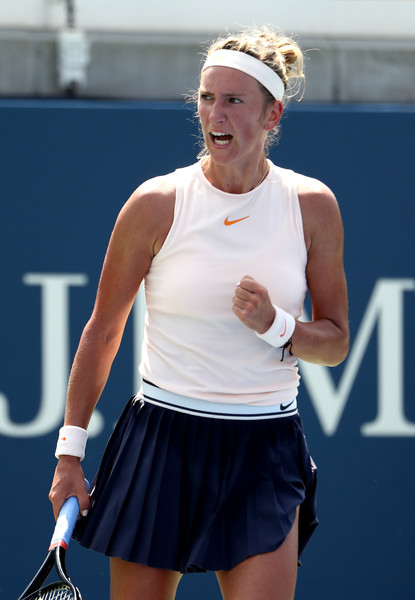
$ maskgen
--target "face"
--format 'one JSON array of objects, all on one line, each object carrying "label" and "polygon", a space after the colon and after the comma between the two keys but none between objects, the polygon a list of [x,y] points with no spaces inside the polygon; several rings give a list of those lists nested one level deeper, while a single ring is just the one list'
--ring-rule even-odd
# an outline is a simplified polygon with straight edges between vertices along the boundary
[{"label": "face", "polygon": [[250,160],[257,160],[259,155],[263,154],[264,144],[267,132],[276,126],[281,116],[282,108],[281,103],[276,102],[265,107],[264,97],[257,81],[252,77],[233,68],[218,66],[208,68],[202,72],[198,104],[198,110],[206,145],[210,156],[219,164],[243,163]]}]

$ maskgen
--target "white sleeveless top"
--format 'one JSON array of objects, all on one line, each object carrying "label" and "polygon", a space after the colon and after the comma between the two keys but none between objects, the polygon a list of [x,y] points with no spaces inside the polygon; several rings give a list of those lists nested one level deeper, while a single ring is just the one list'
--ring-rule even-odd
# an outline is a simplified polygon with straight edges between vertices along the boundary
[{"label": "white sleeveless top", "polygon": [[256,188],[245,194],[229,194],[213,187],[204,176],[200,162],[176,171],[176,197],[173,224],[161,249],[154,259],[145,280],[147,311],[140,372],[143,378],[164,389],[176,394],[208,401],[263,406],[289,402],[296,398],[299,381],[296,358],[287,352],[281,362],[281,349],[273,347],[260,339],[235,316],[232,310],[232,300],[237,282],[245,275],[250,275],[267,288],[272,302],[298,318],[301,314],[306,291],[306,266],[307,258],[301,213],[293,171],[277,167],[270,162],[269,176]]}]

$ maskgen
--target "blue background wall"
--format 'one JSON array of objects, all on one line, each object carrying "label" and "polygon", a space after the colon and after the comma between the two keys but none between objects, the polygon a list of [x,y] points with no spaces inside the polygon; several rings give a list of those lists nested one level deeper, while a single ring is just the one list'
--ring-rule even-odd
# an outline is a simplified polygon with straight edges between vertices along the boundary
[{"label": "blue background wall", "polygon": [[[304,370],[300,406],[311,450],[320,470],[319,509],[321,524],[302,560],[296,598],[301,599],[337,600],[374,598],[412,600],[415,581],[412,559],[415,528],[412,514],[415,492],[413,461],[415,446],[414,316],[415,300],[413,189],[415,109],[402,107],[292,106],[284,117],[280,144],[271,151],[274,162],[324,180],[338,196],[346,231],[345,261],[349,285],[352,356],[339,368],[314,372],[321,395],[312,387],[310,371]],[[142,180],[193,162],[197,153],[196,128],[190,110],[176,104],[161,104],[0,101],[0,248],[1,272],[0,317],[0,469],[1,475],[0,598],[17,598],[47,548],[53,525],[47,494],[56,461],[53,456],[58,427],[45,413],[40,433],[29,432],[42,404],[56,392],[57,413],[64,402],[62,387],[83,326],[91,311],[104,252],[116,215],[131,192]],[[133,317],[100,404],[102,431],[90,440],[84,466],[88,478],[93,475],[111,428],[128,397],[135,392],[136,373]],[[69,328],[67,348],[58,348],[63,357],[45,355],[45,321],[60,327],[57,295],[47,317],[41,311],[45,301],[41,286],[30,282],[29,273],[43,281],[52,274],[84,276],[84,282],[69,287],[65,323]],[[97,581],[101,591],[108,585],[107,560],[72,544],[68,557],[69,570],[83,591],[85,600],[94,600],[103,595],[93,591]],[[178,598],[199,600],[220,598],[214,575],[191,575],[181,581]],[[321,413],[331,413],[340,401],[342,386],[347,378],[351,382],[331,427]],[[364,333],[371,307],[375,324]],[[378,419],[372,433],[363,426]],[[379,297],[371,296],[376,288],[381,290]],[[330,398],[328,381],[334,390]]]}]

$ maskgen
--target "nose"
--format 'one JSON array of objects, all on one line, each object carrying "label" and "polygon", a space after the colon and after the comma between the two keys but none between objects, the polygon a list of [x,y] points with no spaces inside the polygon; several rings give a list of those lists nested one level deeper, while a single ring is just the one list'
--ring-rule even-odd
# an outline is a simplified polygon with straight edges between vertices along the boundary
[{"label": "nose", "polygon": [[212,102],[209,117],[211,122],[214,123],[221,123],[225,121],[226,119],[226,113],[224,107],[223,102],[219,101],[220,100],[216,100]]}]

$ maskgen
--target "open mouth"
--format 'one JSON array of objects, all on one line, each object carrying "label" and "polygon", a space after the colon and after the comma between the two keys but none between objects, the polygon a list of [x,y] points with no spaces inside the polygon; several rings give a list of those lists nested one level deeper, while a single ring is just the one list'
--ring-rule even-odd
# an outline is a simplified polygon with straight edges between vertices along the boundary
[{"label": "open mouth", "polygon": [[215,145],[224,146],[228,145],[232,139],[233,137],[232,135],[224,133],[218,132],[210,132],[210,136],[213,141]]}]

